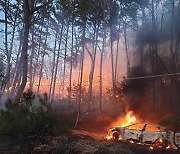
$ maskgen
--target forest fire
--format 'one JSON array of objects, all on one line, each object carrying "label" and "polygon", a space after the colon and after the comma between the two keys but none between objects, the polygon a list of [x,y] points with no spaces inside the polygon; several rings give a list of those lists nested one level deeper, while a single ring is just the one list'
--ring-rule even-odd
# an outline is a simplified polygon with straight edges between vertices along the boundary
[{"label": "forest fire", "polygon": [[[180,149],[180,23],[180,0],[72,0],[0,0],[0,153],[58,153],[67,153],[67,151],[75,153],[148,153],[158,149],[165,152],[175,148]],[[108,136],[104,133],[108,130]]]}]

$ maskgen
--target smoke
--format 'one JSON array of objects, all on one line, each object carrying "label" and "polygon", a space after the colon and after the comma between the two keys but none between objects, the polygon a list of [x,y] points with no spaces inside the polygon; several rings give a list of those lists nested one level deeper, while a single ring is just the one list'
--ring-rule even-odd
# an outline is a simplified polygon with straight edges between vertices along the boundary
[{"label": "smoke", "polygon": [[[64,75],[62,67],[65,65],[61,65],[58,69],[58,72],[56,81],[55,90],[55,98],[60,99],[58,98],[66,97],[68,96],[68,92],[67,90],[70,85],[70,63],[66,61],[65,76]],[[112,78],[111,63],[110,50],[108,46],[107,46],[105,50],[105,53],[103,59],[103,68],[102,73],[103,71],[102,78],[103,88],[103,92],[112,87]],[[99,75],[100,69],[100,65],[101,53],[98,49],[97,51],[93,79],[93,95],[98,95],[99,93],[99,89],[100,73]],[[88,92],[89,82],[89,74],[91,70],[91,64],[92,62],[90,57],[87,51],[85,49],[84,59],[84,63],[83,78],[82,85]],[[126,69],[125,54],[122,43],[120,43],[119,53],[117,67],[118,65],[117,71],[117,75],[119,80],[123,79],[122,78],[126,73]],[[50,61],[47,65],[48,70],[46,72],[50,73],[49,74],[45,76],[45,74],[43,74],[40,85],[40,93],[45,93],[45,92],[49,93],[51,78],[51,65],[48,64],[54,63]],[[71,81],[72,87],[77,85],[80,77],[80,63],[78,62],[77,66],[73,67],[72,74],[72,83]],[[39,76],[36,76],[34,80],[34,84],[33,89],[34,92],[37,92],[39,80]],[[114,64],[115,66],[116,51],[116,47],[114,47]],[[27,82],[26,89],[29,89],[29,84],[31,83]],[[88,46],[89,50],[92,49],[90,48],[92,47]],[[64,86],[63,83],[63,77],[64,79]]]},{"label": "smoke", "polygon": [[[164,86],[161,82],[162,78],[158,79],[154,78],[147,78],[143,79],[137,79],[127,80],[127,81],[124,94],[122,98],[125,108],[126,114],[128,111],[132,111],[142,120],[140,121],[147,122],[152,122],[156,123],[169,116],[172,114],[172,109],[168,103],[169,97],[167,89],[163,89],[163,85]],[[143,70],[141,66],[139,66],[131,68],[130,77],[138,77],[151,75],[144,70],[146,69]]]}]

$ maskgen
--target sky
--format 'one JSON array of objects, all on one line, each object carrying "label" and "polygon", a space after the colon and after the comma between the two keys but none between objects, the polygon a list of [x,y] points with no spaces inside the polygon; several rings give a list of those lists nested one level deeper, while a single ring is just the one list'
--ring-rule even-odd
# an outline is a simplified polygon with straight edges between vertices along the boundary
[{"label": "sky", "polygon": [[[4,19],[4,15],[2,11],[0,11],[0,20]],[[2,34],[0,34],[0,45],[3,40]],[[3,25],[4,24],[0,23],[0,30],[3,29]]]},{"label": "sky", "polygon": [[4,14],[1,10],[1,7],[0,9],[0,19],[4,19]]},{"label": "sky", "polygon": [[0,11],[0,18],[2,19],[4,16],[3,12]]}]

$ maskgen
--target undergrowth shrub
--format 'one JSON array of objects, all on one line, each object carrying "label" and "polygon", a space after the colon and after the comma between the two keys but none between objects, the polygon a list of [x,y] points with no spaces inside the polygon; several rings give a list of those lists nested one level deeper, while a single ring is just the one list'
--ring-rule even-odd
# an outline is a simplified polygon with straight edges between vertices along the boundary
[{"label": "undergrowth shrub", "polygon": [[53,110],[50,106],[47,100],[47,94],[44,94],[44,98],[39,96],[40,103],[41,103],[38,108],[32,108],[32,100],[35,98],[33,93],[29,91],[28,91],[23,94],[23,102],[19,103],[20,104],[15,103],[10,100],[9,99],[6,103],[6,109],[0,111],[0,133],[11,135],[14,135],[19,137],[23,137],[30,134],[43,135],[53,135],[66,132],[67,131],[73,127],[71,119],[66,119],[67,116],[62,113],[59,113]]}]

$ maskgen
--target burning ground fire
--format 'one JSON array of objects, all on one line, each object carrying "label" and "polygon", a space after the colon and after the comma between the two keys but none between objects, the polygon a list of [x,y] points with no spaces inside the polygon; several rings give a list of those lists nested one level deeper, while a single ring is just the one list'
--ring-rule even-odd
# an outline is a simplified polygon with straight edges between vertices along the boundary
[{"label": "burning ground fire", "polygon": [[[129,113],[128,111],[122,121],[120,120],[122,122],[118,122],[121,124],[119,126],[117,122],[115,127],[111,129],[110,130],[108,134],[109,135],[104,138],[107,140],[114,140],[115,138],[115,140],[119,139],[117,140],[122,140],[122,137],[118,131],[119,130],[113,129],[117,127],[125,127],[130,125],[136,123],[140,122],[139,117],[137,120],[137,118],[133,113],[133,111],[129,111]],[[161,148],[170,149],[174,149],[170,142],[167,141],[163,139],[159,139],[153,144],[146,144],[139,141],[134,142],[136,141],[131,139],[127,141],[131,144],[137,143],[135,144],[142,145],[149,145],[149,148],[152,150]],[[134,125],[132,126],[136,126],[132,128],[134,129],[141,130],[142,128],[137,127],[139,126]],[[154,131],[152,127],[150,130],[150,131]]]}]

